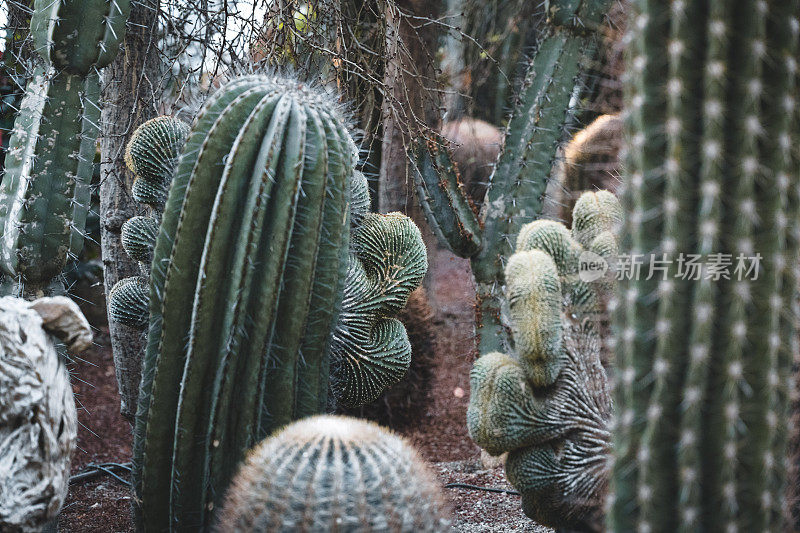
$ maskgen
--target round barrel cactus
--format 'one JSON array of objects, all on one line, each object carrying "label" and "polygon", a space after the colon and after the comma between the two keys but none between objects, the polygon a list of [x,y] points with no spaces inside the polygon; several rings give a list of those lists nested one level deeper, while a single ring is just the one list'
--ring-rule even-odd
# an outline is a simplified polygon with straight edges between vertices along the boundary
[{"label": "round barrel cactus", "polygon": [[296,422],[254,448],[242,465],[228,490],[216,530],[228,533],[347,531],[426,532],[449,532],[449,522],[440,487],[415,450],[401,438],[371,422],[338,416],[316,416]]}]

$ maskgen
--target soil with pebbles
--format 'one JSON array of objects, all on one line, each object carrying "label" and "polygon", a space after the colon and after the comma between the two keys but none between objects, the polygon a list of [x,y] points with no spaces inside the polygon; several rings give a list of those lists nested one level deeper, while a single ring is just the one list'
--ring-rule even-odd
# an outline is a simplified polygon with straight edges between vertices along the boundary
[{"label": "soil with pebbles", "polygon": [[[431,278],[426,283],[431,306],[435,311],[433,323],[434,336],[433,387],[432,396],[418,415],[416,423],[399,430],[429,462],[443,484],[459,483],[514,491],[505,478],[503,467],[483,467],[479,448],[469,439],[465,423],[466,410],[469,394],[469,372],[474,359],[473,324],[474,295],[468,262],[441,250],[430,252]],[[131,455],[131,425],[120,416],[113,362],[109,345],[107,329],[101,327],[96,336],[96,345],[72,364],[73,386],[79,406],[79,438],[72,468],[74,474],[92,463],[129,462]],[[72,486],[59,520],[59,532],[132,532],[131,497],[128,487],[108,475]],[[519,495],[462,488],[444,488],[445,493],[451,505],[454,529],[461,532],[546,532],[550,530],[531,521],[522,514]]]}]

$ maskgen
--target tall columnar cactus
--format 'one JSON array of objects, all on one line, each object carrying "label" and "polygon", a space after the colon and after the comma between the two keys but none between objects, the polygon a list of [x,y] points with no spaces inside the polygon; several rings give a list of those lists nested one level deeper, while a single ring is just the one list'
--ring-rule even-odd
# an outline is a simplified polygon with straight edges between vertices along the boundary
[{"label": "tall columnar cactus", "polygon": [[443,497],[435,478],[414,449],[401,438],[371,422],[338,416],[316,416],[294,423],[252,450],[227,491],[217,530],[225,533],[348,531],[429,532],[449,531],[449,522]]},{"label": "tall columnar cactus", "polygon": [[[135,435],[135,486],[141,507],[142,526],[147,530],[204,528],[246,450],[280,426],[327,409],[330,389],[347,403],[372,400],[385,387],[400,378],[408,366],[408,341],[403,325],[392,318],[424,275],[427,263],[419,231],[404,216],[366,214],[369,201],[365,179],[354,171],[356,150],[334,96],[288,79],[252,75],[232,81],[208,100],[195,121],[177,164],[154,247],[149,295],[149,327]],[[147,171],[133,148],[129,152],[141,182]],[[130,238],[129,253],[150,252]],[[356,223],[356,238],[350,246],[350,219]],[[120,307],[138,319],[136,306]]]},{"label": "tall columnar cactus", "polygon": [[7,292],[33,295],[44,290],[65,265],[70,251],[79,251],[82,244],[83,225],[89,208],[86,192],[91,179],[91,166],[97,134],[97,101],[99,77],[96,70],[109,64],[116,54],[125,31],[129,0],[35,0],[31,23],[31,33],[36,51],[43,62],[36,70],[27,87],[15,124],[5,164],[6,168],[0,190],[0,268],[7,279]]},{"label": "tall columnar cactus", "polygon": [[606,374],[600,359],[601,340],[599,328],[601,298],[610,287],[609,272],[602,276],[600,271],[579,271],[579,261],[612,262],[617,252],[614,233],[621,222],[621,209],[615,197],[606,191],[583,194],[576,204],[572,232],[558,222],[541,220],[524,225],[517,239],[516,250],[506,265],[506,294],[515,350],[510,354],[494,352],[479,357],[471,372],[471,393],[467,416],[470,435],[477,444],[493,455],[509,452],[506,464],[507,479],[521,491],[523,508],[527,515],[545,525],[595,530],[602,526],[602,511],[608,480],[607,457],[611,438],[607,426],[611,406]]},{"label": "tall columnar cactus", "polygon": [[434,232],[457,255],[470,258],[477,291],[477,329],[479,348],[482,353],[504,349],[507,339],[500,315],[504,264],[512,249],[509,236],[516,235],[523,225],[541,214],[545,188],[567,127],[572,121],[571,101],[581,87],[587,63],[597,52],[597,31],[610,2],[606,0],[553,0],[546,3],[548,20],[539,45],[529,67],[506,132],[504,147],[493,172],[479,217],[460,189],[457,171],[441,138],[429,139],[427,146],[415,145],[412,156],[418,171],[415,175],[420,203]]},{"label": "tall columnar cactus", "polygon": [[[644,264],[639,275],[620,284],[616,322],[618,375],[612,504],[609,525],[615,531],[780,531],[784,484],[791,360],[795,345],[800,194],[797,162],[798,128],[796,97],[799,28],[798,1],[726,0],[665,1],[633,1],[629,72],[626,83],[628,141],[623,205],[628,216],[621,248]],[[648,261],[667,260],[667,273],[648,277]],[[705,267],[696,275],[686,273],[690,260]]]}]

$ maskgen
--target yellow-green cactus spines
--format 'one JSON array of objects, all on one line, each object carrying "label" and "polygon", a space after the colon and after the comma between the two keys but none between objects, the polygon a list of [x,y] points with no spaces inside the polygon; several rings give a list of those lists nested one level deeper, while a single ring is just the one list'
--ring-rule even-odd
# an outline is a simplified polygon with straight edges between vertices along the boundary
[{"label": "yellow-green cactus spines", "polygon": [[228,489],[216,528],[221,533],[295,532],[308,533],[327,531],[384,531],[396,533],[432,533],[448,531],[450,526],[446,505],[435,477],[413,448],[400,437],[368,421],[336,416],[315,416],[292,424],[252,449]]},{"label": "yellow-green cactus spines", "polygon": [[576,240],[585,248],[590,248],[592,242],[600,233],[607,231],[618,233],[621,227],[623,216],[622,209],[618,199],[608,191],[601,190],[596,192],[588,192],[581,195],[575,204],[573,215],[572,233]]},{"label": "yellow-green cactus spines", "polygon": [[551,256],[538,250],[514,253],[506,266],[506,297],[508,301],[509,317],[516,349],[522,366],[526,376],[534,387],[546,387],[552,384],[560,372],[563,361],[561,317],[560,319],[562,294],[558,271]]},{"label": "yellow-green cactus spines", "polygon": [[405,305],[411,292],[419,286],[427,270],[427,257],[419,228],[407,217],[398,213],[383,215],[371,213],[363,217],[361,224],[353,230],[352,253],[349,260],[341,314],[333,335],[331,347],[333,380],[332,388],[339,401],[348,408],[373,401],[387,388],[401,379],[410,365],[411,349],[405,328],[399,320],[393,318]]},{"label": "yellow-green cactus spines", "polygon": [[[523,226],[517,239],[517,251],[509,259],[505,271],[506,314],[514,341],[514,351],[508,354],[494,352],[481,356],[472,368],[467,422],[471,438],[492,455],[510,452],[505,466],[508,478],[521,492],[524,512],[541,523],[551,526],[592,530],[600,528],[608,478],[607,459],[611,438],[607,426],[611,408],[606,373],[601,361],[602,327],[599,306],[612,281],[605,277],[581,279],[580,256],[587,251],[604,252],[598,259],[610,258],[617,245],[612,230],[620,213],[619,204],[613,195],[586,192],[578,202],[584,214],[574,213],[573,220],[583,217],[587,223],[570,231],[558,222],[539,220]],[[594,234],[588,249],[578,239],[579,232],[583,238]],[[594,211],[585,207],[596,205]]]},{"label": "yellow-green cactus spines", "polygon": [[142,276],[135,276],[119,280],[114,286],[109,293],[108,309],[110,319],[137,329],[143,329],[149,320],[149,283],[147,278]]}]

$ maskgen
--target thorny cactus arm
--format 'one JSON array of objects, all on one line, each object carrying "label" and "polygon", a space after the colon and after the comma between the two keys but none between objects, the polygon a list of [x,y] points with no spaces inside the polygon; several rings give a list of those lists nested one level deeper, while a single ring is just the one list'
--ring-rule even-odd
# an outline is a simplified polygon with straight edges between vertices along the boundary
[{"label": "thorny cactus arm", "polygon": [[342,531],[443,532],[449,530],[449,521],[442,493],[433,475],[414,449],[402,439],[370,422],[345,417],[317,416],[296,422],[252,449],[228,489],[216,531],[220,532],[251,533],[262,531],[292,531],[307,533],[322,531]]},{"label": "thorny cactus arm", "polygon": [[71,352],[78,353],[91,345],[92,334],[88,324],[75,303],[63,297],[43,298],[30,302],[8,297],[0,298],[0,451],[0,530],[14,532],[39,532],[44,525],[58,515],[67,493],[71,454],[75,447],[77,432],[77,414],[65,362],[59,355],[52,335],[63,341]]},{"label": "thorny cactus arm", "polygon": [[85,162],[96,139],[97,129],[89,124],[96,115],[97,69],[106,66],[117,52],[119,40],[124,34],[129,0],[36,0],[31,21],[31,32],[36,50],[43,60],[28,85],[15,125],[5,164],[6,170],[0,189],[0,267],[10,282],[9,291],[30,296],[41,293],[66,264],[69,251],[80,249],[82,226],[89,206],[85,199],[85,187],[91,178],[91,166]]},{"label": "thorny cactus arm", "polygon": [[[797,333],[798,171],[793,152],[798,145],[797,112],[797,73],[800,5],[795,1],[700,1],[684,2],[632,2],[631,74],[626,81],[628,150],[623,204],[628,217],[621,248],[627,253],[672,260],[666,278],[624,280],[620,285],[616,321],[616,350],[620,379],[616,387],[615,468],[609,526],[614,531],[781,531],[786,469],[782,461],[785,454],[791,345]],[[699,256],[707,269],[715,258],[732,258],[728,278],[704,274],[698,278],[678,275],[680,254]],[[757,276],[746,273],[753,260],[758,262]],[[735,272],[738,261],[743,259],[745,272]]]},{"label": "thorny cactus arm", "polygon": [[424,146],[422,140],[413,150],[411,156],[415,163],[418,198],[434,230],[454,252],[470,258],[477,291],[476,317],[479,351],[483,353],[504,349],[507,340],[500,314],[505,259],[512,253],[509,235],[517,235],[524,224],[538,217],[542,211],[542,198],[568,124],[572,118],[571,99],[581,84],[587,62],[596,52],[596,33],[610,2],[606,0],[575,1],[574,0],[546,1],[548,23],[528,70],[506,131],[504,147],[492,174],[480,217],[476,218],[458,183],[457,171],[440,139],[433,139]]},{"label": "thorny cactus arm", "polygon": [[611,438],[607,426],[611,407],[605,371],[600,360],[601,339],[598,328],[600,298],[611,281],[601,279],[589,281],[580,278],[579,261],[581,253],[594,247],[599,240],[608,243],[621,222],[621,209],[615,197],[606,191],[584,194],[575,206],[572,232],[557,222],[542,220],[524,225],[517,238],[516,251],[509,260],[505,272],[508,314],[516,350],[511,354],[493,352],[482,356],[476,361],[471,374],[471,391],[467,420],[470,435],[477,444],[493,455],[509,452],[506,469],[509,481],[522,492],[523,511],[544,525],[595,530],[602,526],[602,510],[608,479],[607,457]]},{"label": "thorny cactus arm", "polygon": [[332,390],[344,406],[352,407],[372,402],[388,387],[402,379],[411,363],[411,348],[404,325],[394,317],[404,306],[410,293],[419,286],[427,270],[427,258],[420,231],[409,218],[399,213],[392,213],[387,215],[367,214],[353,231],[353,254],[350,255],[340,318],[334,331],[331,348],[333,377]]}]

